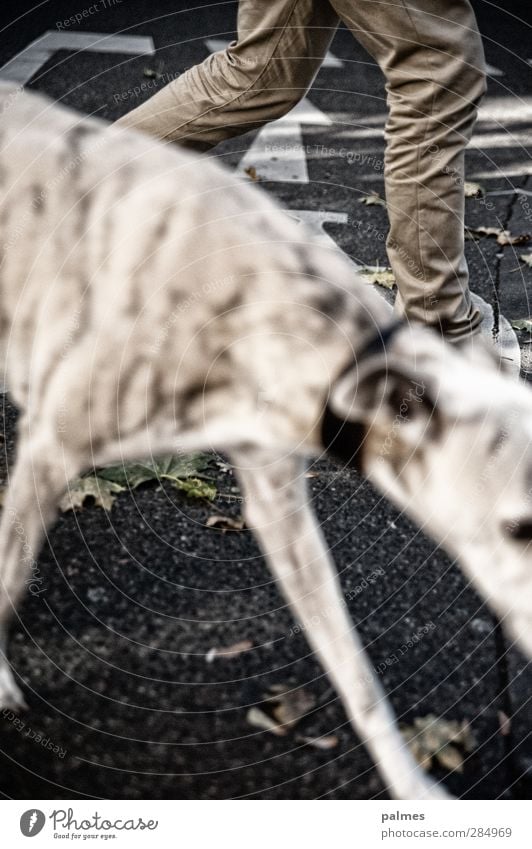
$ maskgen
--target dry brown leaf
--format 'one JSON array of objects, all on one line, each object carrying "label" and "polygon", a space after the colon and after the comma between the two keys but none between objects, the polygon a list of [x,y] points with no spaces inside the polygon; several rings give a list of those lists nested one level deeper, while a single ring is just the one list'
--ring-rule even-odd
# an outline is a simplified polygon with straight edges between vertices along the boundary
[{"label": "dry brown leaf", "polygon": [[496,238],[498,244],[502,246],[522,244],[528,242],[532,238],[531,234],[525,233],[516,235],[512,235],[510,231],[495,227],[486,227],[482,226],[477,228],[465,227],[465,234],[466,238],[476,241],[480,238],[485,237],[492,237]]},{"label": "dry brown leaf", "polygon": [[278,723],[258,707],[253,707],[249,709],[246,719],[253,726],[270,732],[277,736],[285,736],[287,732],[286,729],[278,725]]},{"label": "dry brown leaf", "polygon": [[336,747],[338,744],[338,738],[334,735],[318,737],[316,738],[299,735],[297,739],[302,742],[315,748],[322,750],[329,750]]},{"label": "dry brown leaf", "polygon": [[531,317],[523,319],[518,319],[511,321],[511,325],[513,329],[521,331],[526,331],[532,334],[532,318]]},{"label": "dry brown leaf", "polygon": [[259,181],[260,179],[254,166],[249,166],[244,169],[244,171],[252,181]]},{"label": "dry brown leaf", "polygon": [[316,699],[313,694],[301,687],[297,688],[289,688],[289,685],[279,684],[269,688],[270,695],[265,701],[271,705],[271,711],[276,720],[282,725],[288,728],[292,727],[306,714],[316,705]]},{"label": "dry brown leaf", "polygon": [[508,736],[511,732],[511,719],[503,710],[498,710],[497,714],[499,722],[500,732],[502,736]]},{"label": "dry brown leaf", "polygon": [[384,287],[384,288],[391,289],[395,286],[395,279],[393,271],[390,267],[383,267],[376,265],[378,266],[366,266],[360,269],[359,273],[369,284],[377,284]]},{"label": "dry brown leaf", "polygon": [[464,187],[465,196],[469,198],[475,198],[482,197],[485,193],[484,188],[479,184],[474,182],[466,181],[465,180]]},{"label": "dry brown leaf", "polygon": [[214,515],[207,518],[206,527],[215,528],[223,532],[232,531],[241,531],[244,527],[244,520],[241,516],[237,519],[222,515]]},{"label": "dry brown leaf", "polygon": [[301,687],[293,687],[287,684],[277,684],[270,686],[263,702],[248,711],[247,718],[248,722],[257,727],[265,728],[278,736],[285,736],[316,704],[316,699],[313,694]]},{"label": "dry brown leaf", "polygon": [[377,192],[373,191],[365,197],[359,199],[359,203],[367,205],[376,205],[386,207],[386,202]]},{"label": "dry brown leaf", "polygon": [[435,754],[435,756],[440,765],[449,771],[455,771],[461,774],[463,770],[464,759],[462,754],[456,746],[452,745],[443,745]]},{"label": "dry brown leaf", "polygon": [[222,648],[211,648],[207,653],[205,657],[208,663],[212,662],[215,658],[224,658],[224,659],[237,657],[253,648],[253,643],[249,640],[242,640],[230,646]]},{"label": "dry brown leaf", "polygon": [[444,720],[432,715],[415,719],[411,726],[401,726],[401,731],[415,758],[424,769],[429,769],[434,761],[449,770],[461,772],[463,768],[464,754],[472,751],[475,743],[468,723],[449,720]]}]

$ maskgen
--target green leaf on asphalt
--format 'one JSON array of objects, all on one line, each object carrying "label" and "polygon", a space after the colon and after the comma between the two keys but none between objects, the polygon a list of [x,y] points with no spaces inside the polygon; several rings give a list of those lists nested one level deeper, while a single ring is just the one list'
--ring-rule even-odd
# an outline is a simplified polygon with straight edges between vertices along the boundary
[{"label": "green leaf on asphalt", "polygon": [[110,466],[97,471],[98,476],[107,480],[115,482],[126,488],[134,489],[144,483],[156,480],[167,480],[174,485],[188,479],[202,477],[201,473],[209,466],[211,459],[209,455],[201,453],[196,453],[189,455],[167,455],[133,463]]},{"label": "green leaf on asphalt", "polygon": [[464,185],[465,196],[469,198],[476,198],[484,196],[485,192],[483,187],[478,183],[466,181]]},{"label": "green leaf on asphalt", "polygon": [[167,481],[176,489],[184,493],[187,497],[212,501],[216,496],[217,492],[215,484],[204,478],[203,473],[208,467],[212,459],[210,455],[201,453],[186,455],[169,455],[144,461],[101,468],[72,482],[60,505],[63,511],[83,507],[88,498],[93,499],[95,505],[110,511],[117,494],[121,492],[134,489],[145,483]]},{"label": "green leaf on asphalt", "polygon": [[365,197],[359,199],[359,203],[361,203],[369,206],[372,205],[376,205],[386,207],[386,202],[377,192],[373,191]]},{"label": "green leaf on asphalt", "polygon": [[198,478],[178,479],[169,479],[173,487],[183,492],[187,497],[192,498],[203,499],[211,501],[216,497],[217,491],[216,486],[212,483]]},{"label": "green leaf on asphalt", "polygon": [[84,477],[79,478],[70,483],[69,488],[61,500],[60,505],[61,512],[78,509],[84,506],[87,499],[92,499],[95,506],[101,507],[107,511],[110,511],[117,495],[125,489],[119,484],[112,481],[99,478],[96,474],[91,474]]},{"label": "green leaf on asphalt", "polygon": [[359,272],[366,281],[371,284],[377,284],[384,287],[384,288],[391,289],[395,286],[395,277],[391,267],[383,267],[376,265],[378,266],[364,266]]},{"label": "green leaf on asphalt", "polygon": [[512,328],[516,330],[532,333],[532,318],[528,318],[524,319],[520,319],[512,321],[511,324]]}]

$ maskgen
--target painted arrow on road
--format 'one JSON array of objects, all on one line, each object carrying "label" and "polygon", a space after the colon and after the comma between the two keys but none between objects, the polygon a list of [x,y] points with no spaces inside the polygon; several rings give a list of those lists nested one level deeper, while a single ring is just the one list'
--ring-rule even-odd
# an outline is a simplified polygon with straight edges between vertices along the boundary
[{"label": "painted arrow on road", "polygon": [[261,129],[244,156],[240,161],[236,170],[240,173],[249,172],[250,167],[254,169],[261,180],[303,183],[309,182],[306,152],[303,142],[302,125],[332,126],[333,122],[326,114],[312,104],[308,99],[304,98],[286,115]]},{"label": "painted arrow on road", "polygon": [[[217,52],[225,49],[233,42],[223,39],[217,39],[206,39],[205,43],[210,52]],[[323,68],[344,68],[344,62],[329,51],[324,58],[322,65]]]},{"label": "painted arrow on road", "polygon": [[17,83],[23,86],[29,81],[50,58],[54,53],[60,50],[131,54],[136,55],[149,55],[155,52],[153,39],[148,36],[134,36],[112,35],[96,33],[65,32],[52,30],[46,32],[31,43],[3,66],[0,70],[0,79]]}]

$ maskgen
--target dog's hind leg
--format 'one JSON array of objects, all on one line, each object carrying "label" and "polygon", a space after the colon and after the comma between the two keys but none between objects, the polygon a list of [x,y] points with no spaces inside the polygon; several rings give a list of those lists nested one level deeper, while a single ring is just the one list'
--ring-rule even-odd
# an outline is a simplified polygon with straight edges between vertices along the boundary
[{"label": "dog's hind leg", "polygon": [[79,471],[66,457],[60,446],[51,437],[41,441],[19,437],[16,460],[4,502],[0,527],[0,708],[9,708],[16,711],[25,708],[24,699],[16,683],[6,656],[7,646],[7,631],[17,603],[26,589],[36,595],[42,594],[46,588],[37,566],[37,560],[42,540],[48,526],[54,518],[58,501],[70,478],[74,477]]},{"label": "dog's hind leg", "polygon": [[304,477],[305,464],[296,457],[279,458],[263,453],[231,453],[243,490],[246,521],[257,537],[283,593],[303,627],[309,642],[316,652],[333,682],[360,737],[366,744],[392,794],[400,799],[438,799],[449,798],[445,791],[428,779],[411,755],[397,727],[392,710],[369,662],[354,627],[347,614],[337,575],[307,500]]}]

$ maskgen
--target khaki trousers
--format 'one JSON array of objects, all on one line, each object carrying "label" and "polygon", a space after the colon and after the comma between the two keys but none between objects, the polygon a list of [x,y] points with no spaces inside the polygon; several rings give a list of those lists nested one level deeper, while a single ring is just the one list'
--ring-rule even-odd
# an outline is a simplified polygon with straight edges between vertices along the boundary
[{"label": "khaki trousers", "polygon": [[308,92],[341,19],[384,71],[389,115],[385,129],[385,187],[390,226],[387,251],[399,288],[398,308],[408,319],[434,326],[452,341],[460,341],[478,330],[481,316],[470,300],[467,267],[464,255],[464,149],[471,136],[479,102],[486,89],[483,50],[474,14],[468,0],[239,0],[238,39],[225,50],[211,55],[118,121],[121,125],[139,128],[160,138],[202,150],[286,114]]}]

